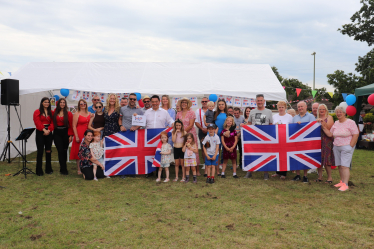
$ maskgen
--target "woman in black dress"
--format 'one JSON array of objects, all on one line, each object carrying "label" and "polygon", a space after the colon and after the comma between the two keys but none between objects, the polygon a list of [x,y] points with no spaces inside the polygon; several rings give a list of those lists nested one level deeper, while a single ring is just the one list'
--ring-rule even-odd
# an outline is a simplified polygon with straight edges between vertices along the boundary
[{"label": "woman in black dress", "polygon": [[116,95],[112,93],[108,95],[104,112],[104,117],[105,121],[103,137],[111,135],[120,131],[119,120],[121,118],[120,115],[119,110],[120,112],[120,107],[118,99]]}]

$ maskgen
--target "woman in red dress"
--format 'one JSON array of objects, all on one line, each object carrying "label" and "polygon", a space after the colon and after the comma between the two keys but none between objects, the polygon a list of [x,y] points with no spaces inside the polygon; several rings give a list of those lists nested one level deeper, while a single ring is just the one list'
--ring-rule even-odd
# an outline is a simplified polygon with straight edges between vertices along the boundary
[{"label": "woman in red dress", "polygon": [[44,175],[42,167],[43,152],[45,149],[46,155],[46,166],[45,170],[46,174],[52,174],[53,172],[51,164],[51,152],[52,140],[53,140],[52,136],[52,132],[54,129],[52,118],[52,114],[50,102],[49,98],[45,97],[41,99],[40,108],[34,111],[33,118],[36,128],[36,134],[37,158],[36,171],[36,175],[40,176]]},{"label": "woman in red dress", "polygon": [[58,154],[58,158],[60,166],[60,174],[64,175],[68,175],[67,164],[66,165],[67,159],[67,151],[71,142],[73,138],[74,133],[72,128],[73,114],[68,110],[66,100],[65,98],[60,98],[57,103],[55,111],[53,113],[53,121],[54,127],[53,137],[54,143],[57,149]]},{"label": "woman in red dress", "polygon": [[84,99],[80,99],[78,103],[78,111],[74,114],[73,119],[72,126],[74,134],[70,156],[70,160],[76,160],[77,165],[78,173],[80,176],[82,174],[80,170],[79,163],[80,160],[78,156],[79,150],[80,145],[84,138],[84,132],[88,129],[88,125],[90,120],[90,114],[88,111],[87,107],[87,103]]}]

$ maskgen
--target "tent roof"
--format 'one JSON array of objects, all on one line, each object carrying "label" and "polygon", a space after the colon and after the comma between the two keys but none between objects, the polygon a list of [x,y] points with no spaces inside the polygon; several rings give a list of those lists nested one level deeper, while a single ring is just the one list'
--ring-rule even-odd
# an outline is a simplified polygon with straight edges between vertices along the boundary
[{"label": "tent roof", "polygon": [[263,93],[266,100],[286,100],[286,93],[268,64],[240,64],[218,63],[189,63],[121,62],[33,62],[27,64],[14,73],[11,78],[20,80],[20,95],[63,88],[77,90],[110,93],[131,92],[177,95],[217,94],[254,98],[256,94]]},{"label": "tent roof", "polygon": [[373,93],[374,93],[374,84],[372,84],[359,88],[355,89],[355,95],[356,97],[361,96],[369,95]]}]

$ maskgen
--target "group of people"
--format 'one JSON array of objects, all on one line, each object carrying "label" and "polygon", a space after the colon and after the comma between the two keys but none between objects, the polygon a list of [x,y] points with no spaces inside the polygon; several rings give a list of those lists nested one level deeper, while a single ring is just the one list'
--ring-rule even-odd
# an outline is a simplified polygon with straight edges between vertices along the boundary
[{"label": "group of people", "polygon": [[[175,182],[179,181],[179,172],[181,168],[181,182],[190,182],[190,169],[193,175],[192,180],[195,184],[200,173],[199,144],[202,149],[204,161],[204,174],[207,183],[215,183],[215,177],[226,178],[227,163],[231,159],[234,178],[238,178],[236,173],[237,165],[237,158],[239,158],[239,167],[244,167],[242,158],[241,125],[275,125],[316,121],[321,123],[321,151],[322,159],[316,182],[322,182],[322,172],[324,166],[327,173],[327,179],[324,183],[332,184],[331,166],[338,166],[341,180],[336,186],[342,191],[348,190],[349,170],[359,131],[354,121],[346,118],[345,109],[339,106],[334,110],[339,120],[334,123],[325,104],[314,103],[312,107],[312,113],[308,113],[306,102],[300,101],[297,105],[298,115],[294,109],[287,110],[287,103],[283,101],[277,102],[278,113],[274,115],[271,110],[265,108],[265,96],[259,93],[256,97],[257,108],[253,109],[249,107],[245,108],[242,117],[240,108],[228,107],[225,100],[219,100],[215,103],[210,101],[206,96],[201,99],[201,107],[195,111],[191,110],[192,102],[187,98],[180,99],[176,105],[176,112],[171,106],[169,96],[163,94],[161,98],[157,95],[143,97],[144,108],[137,107],[137,96],[132,92],[128,98],[122,98],[120,102],[115,94],[109,94],[105,106],[101,102],[99,96],[94,96],[92,100],[92,106],[87,107],[87,102],[82,99],[78,101],[78,111],[73,115],[68,111],[66,99],[62,98],[57,102],[56,108],[53,112],[48,98],[42,98],[39,109],[34,112],[34,120],[36,128],[37,159],[36,174],[40,176],[44,174],[42,167],[42,160],[44,149],[46,153],[46,162],[45,173],[50,175],[53,171],[51,165],[51,146],[53,140],[57,148],[61,174],[68,174],[66,163],[69,143],[73,142],[69,159],[76,160],[78,173],[88,180],[105,177],[103,170],[103,147],[102,138],[121,131],[133,131],[143,128],[160,128],[173,127],[172,134],[169,138],[167,133],[161,133],[161,164],[156,181],[161,181],[161,171],[165,168],[166,176],[164,182],[170,181],[168,169],[173,162],[175,166]],[[138,115],[144,115],[146,119],[146,127],[132,126],[132,117]],[[305,169],[301,179],[300,171],[296,171],[295,181],[309,182]],[[271,176],[286,179],[287,171],[274,172]],[[269,179],[269,172],[264,172],[264,180]],[[245,178],[252,178],[252,172],[248,171]]]}]

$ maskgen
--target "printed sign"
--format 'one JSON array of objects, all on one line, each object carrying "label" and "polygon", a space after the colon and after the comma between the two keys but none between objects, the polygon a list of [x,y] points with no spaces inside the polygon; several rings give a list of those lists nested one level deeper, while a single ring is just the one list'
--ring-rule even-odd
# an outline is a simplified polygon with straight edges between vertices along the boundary
[{"label": "printed sign", "polygon": [[242,101],[242,106],[245,107],[250,106],[250,99],[248,98],[243,98]]},{"label": "printed sign", "polygon": [[190,97],[191,103],[192,101],[192,107],[191,105],[192,108],[197,107],[198,107],[197,98],[198,97]]},{"label": "printed sign", "polygon": [[102,103],[105,103],[107,98],[107,93],[99,93],[99,96]]},{"label": "printed sign", "polygon": [[226,96],[226,103],[227,105],[232,106],[233,104],[233,97],[231,96]]},{"label": "printed sign", "polygon": [[224,95],[218,95],[218,100],[225,100],[226,102],[226,96]]},{"label": "printed sign", "polygon": [[73,101],[77,101],[81,99],[81,96],[82,92],[80,91],[73,91],[73,95],[72,93],[71,98]]},{"label": "printed sign", "polygon": [[146,116],[142,115],[135,115],[137,116],[132,116],[132,125],[135,126],[146,126]]},{"label": "printed sign", "polygon": [[253,107],[257,107],[257,105],[255,99],[252,99],[251,97],[250,102],[250,106]]},{"label": "printed sign", "polygon": [[241,107],[242,105],[242,98],[240,97],[235,97],[234,100],[234,106],[237,107]]},{"label": "printed sign", "polygon": [[91,101],[90,96],[90,92],[88,91],[83,91],[82,94],[82,99],[83,99],[88,102],[90,102]]},{"label": "printed sign", "polygon": [[96,95],[98,96],[100,95],[96,92],[91,92],[90,97],[91,97],[91,101]]}]

